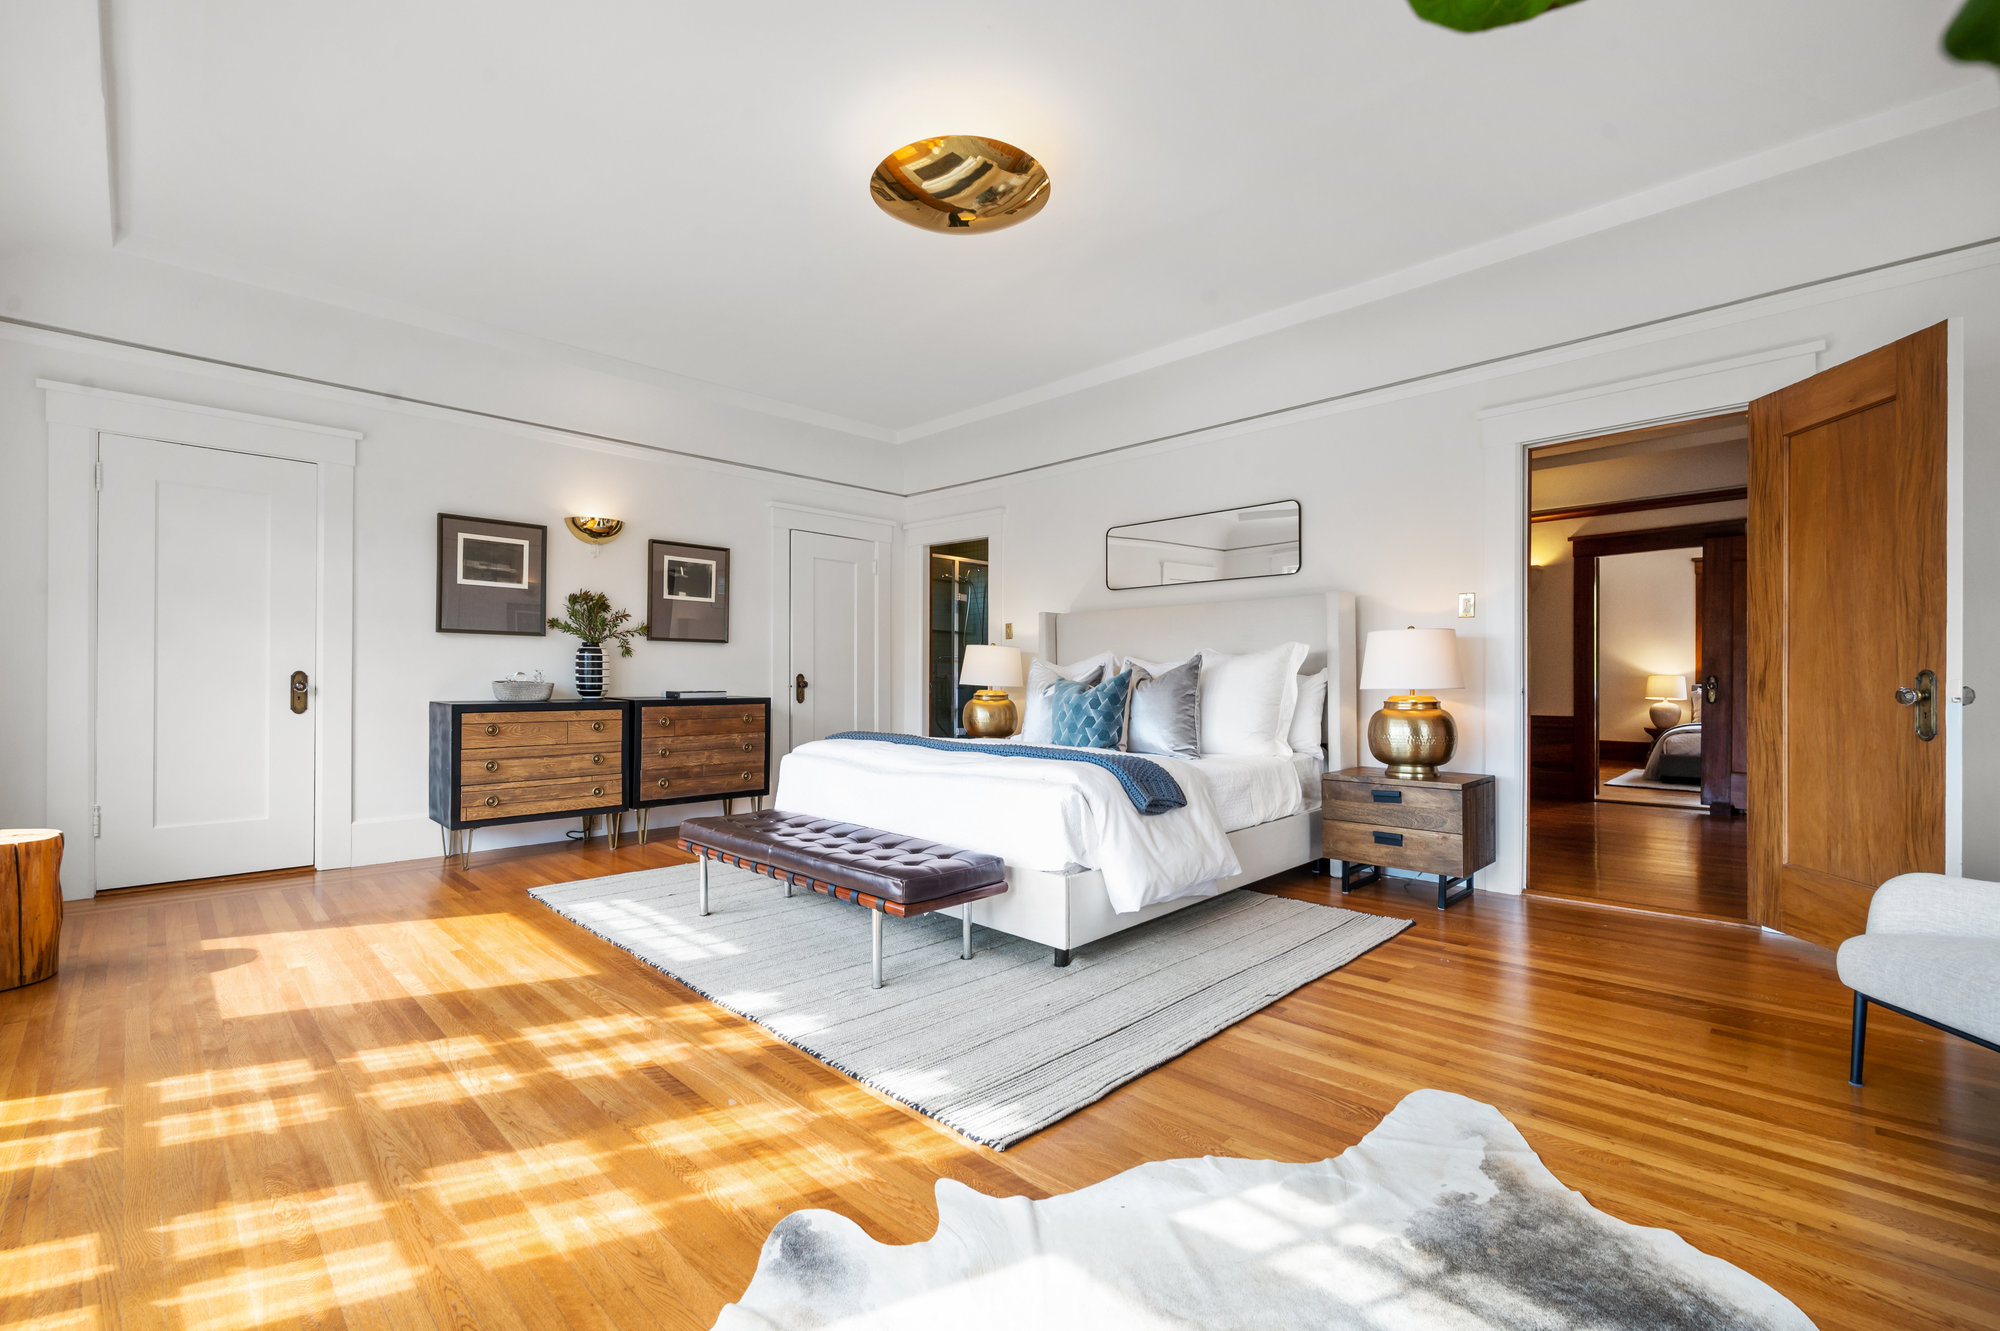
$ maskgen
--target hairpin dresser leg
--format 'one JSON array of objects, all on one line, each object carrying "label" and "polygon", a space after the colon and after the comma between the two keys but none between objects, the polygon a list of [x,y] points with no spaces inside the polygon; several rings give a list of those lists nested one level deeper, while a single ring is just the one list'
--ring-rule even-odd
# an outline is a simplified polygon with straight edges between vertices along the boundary
[{"label": "hairpin dresser leg", "polygon": [[472,850],[474,828],[468,827],[462,830],[460,869],[469,871],[469,861]]},{"label": "hairpin dresser leg", "polygon": [[706,917],[710,912],[709,898],[710,880],[710,872],[709,859],[706,851],[701,851],[699,863],[699,914]]},{"label": "hairpin dresser leg", "polygon": [[872,959],[871,987],[878,989],[883,986],[883,912],[871,909]]},{"label": "hairpin dresser leg", "polygon": [[642,846],[648,844],[650,807],[641,806],[637,812],[637,822],[638,844]]},{"label": "hairpin dresser leg", "polygon": [[609,848],[615,851],[619,845],[622,817],[622,811],[614,811],[606,815],[607,827],[607,836]]}]

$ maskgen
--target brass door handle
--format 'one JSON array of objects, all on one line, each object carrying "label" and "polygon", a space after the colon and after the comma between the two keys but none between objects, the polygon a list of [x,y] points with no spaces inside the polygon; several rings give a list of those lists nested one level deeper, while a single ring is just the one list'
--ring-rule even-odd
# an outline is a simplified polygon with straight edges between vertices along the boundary
[{"label": "brass door handle", "polygon": [[1919,672],[1913,686],[1899,686],[1893,696],[1900,705],[1914,707],[1914,732],[1920,740],[1927,742],[1935,739],[1938,732],[1937,719],[1937,677],[1933,671],[1927,669]]},{"label": "brass door handle", "polygon": [[798,673],[794,681],[795,693],[795,702],[803,704],[809,683],[803,673]]},{"label": "brass door handle", "polygon": [[1706,703],[1713,704],[1719,700],[1719,680],[1715,675],[1709,674],[1700,687],[1703,699]]},{"label": "brass door handle", "polygon": [[302,714],[307,711],[309,698],[308,677],[305,671],[294,671],[290,677],[289,709],[295,714]]}]

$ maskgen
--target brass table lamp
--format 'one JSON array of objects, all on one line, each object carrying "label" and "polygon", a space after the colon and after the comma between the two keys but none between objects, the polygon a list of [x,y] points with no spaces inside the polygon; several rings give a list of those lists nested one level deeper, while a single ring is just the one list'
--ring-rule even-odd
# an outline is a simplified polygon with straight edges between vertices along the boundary
[{"label": "brass table lamp", "polygon": [[965,705],[962,716],[966,734],[974,738],[1005,738],[1014,734],[1018,724],[1018,710],[1013,700],[1004,690],[1010,687],[1020,687],[1024,681],[1022,654],[1018,648],[994,645],[971,645],[966,648],[960,670],[960,685],[976,685],[979,690]]},{"label": "brass table lamp", "polygon": [[1433,781],[1456,747],[1455,722],[1428,690],[1464,687],[1455,630],[1407,628],[1402,630],[1379,630],[1368,633],[1359,689],[1404,690],[1387,698],[1368,723],[1370,754],[1386,765],[1388,776]]}]

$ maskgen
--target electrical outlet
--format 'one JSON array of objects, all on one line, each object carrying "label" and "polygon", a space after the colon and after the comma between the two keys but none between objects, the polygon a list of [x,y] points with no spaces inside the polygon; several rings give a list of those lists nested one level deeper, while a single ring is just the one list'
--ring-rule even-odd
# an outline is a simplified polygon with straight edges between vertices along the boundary
[{"label": "electrical outlet", "polygon": [[1473,618],[1476,614],[1476,593],[1463,593],[1458,596],[1457,618]]}]

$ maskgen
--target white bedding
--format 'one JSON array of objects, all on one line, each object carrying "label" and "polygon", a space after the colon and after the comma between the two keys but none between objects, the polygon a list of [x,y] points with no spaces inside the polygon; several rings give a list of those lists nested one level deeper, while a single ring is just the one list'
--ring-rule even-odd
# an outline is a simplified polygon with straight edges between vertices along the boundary
[{"label": "white bedding", "polygon": [[1094,868],[1102,873],[1113,908],[1122,913],[1186,896],[1213,894],[1215,880],[1241,872],[1226,833],[1298,812],[1304,805],[1299,770],[1292,757],[1234,756],[1182,760],[1146,754],[1171,772],[1186,796],[1187,807],[1152,816],[1140,815],[1112,773],[1090,764],[928,749],[879,741],[827,740],[803,744],[782,760],[774,807],[864,824],[1002,857],[1019,886],[1021,872],[1072,873]]}]

